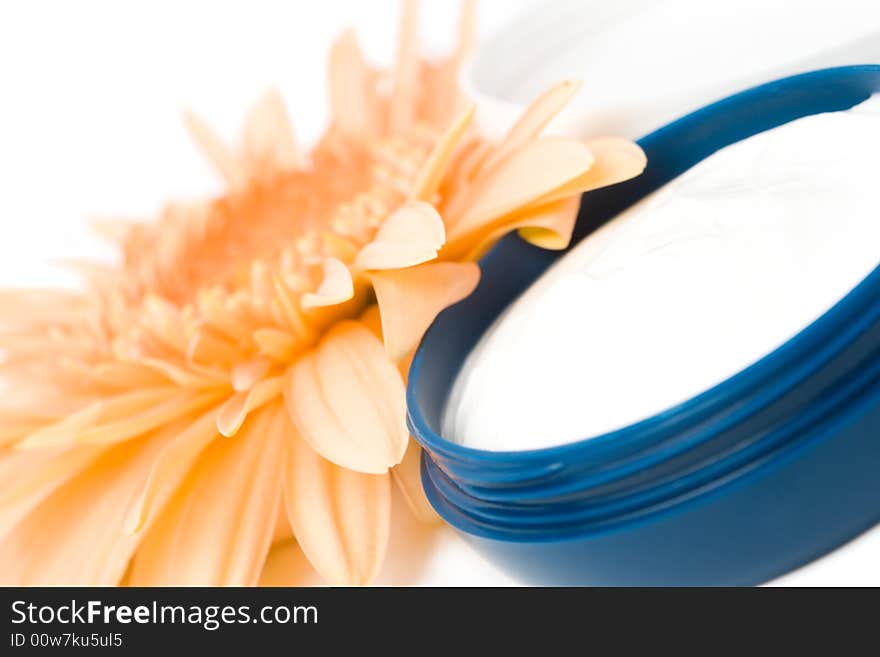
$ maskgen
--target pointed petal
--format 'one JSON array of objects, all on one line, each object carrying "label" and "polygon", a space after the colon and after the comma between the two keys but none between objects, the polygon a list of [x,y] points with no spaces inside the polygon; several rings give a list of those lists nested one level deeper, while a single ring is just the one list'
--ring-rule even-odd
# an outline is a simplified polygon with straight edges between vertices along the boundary
[{"label": "pointed petal", "polygon": [[343,262],[331,257],[325,259],[323,263],[323,279],[315,293],[303,294],[300,306],[304,309],[310,309],[340,304],[351,299],[354,295],[354,285],[351,273]]},{"label": "pointed petal", "polygon": [[302,310],[296,300],[293,292],[276,272],[272,277],[272,286],[280,314],[286,326],[294,336],[300,339],[308,339],[311,335],[311,330],[305,318]]},{"label": "pointed petal", "polygon": [[169,499],[171,495],[180,485],[200,454],[211,442],[220,435],[216,426],[216,410],[212,409],[183,430],[162,448],[151,468],[143,489],[126,518],[125,530],[131,533],[140,532],[157,514],[160,501]]},{"label": "pointed petal", "polygon": [[160,387],[126,393],[100,400],[74,413],[60,421],[50,425],[28,436],[16,446],[20,449],[42,448],[79,442],[81,435],[97,427],[126,422],[128,418],[150,411],[159,405],[166,404],[180,393],[178,389],[171,387]]},{"label": "pointed petal", "polygon": [[[291,587],[316,586],[322,583],[319,577],[296,541],[291,539],[274,545],[271,549],[259,579],[258,586],[263,587]],[[287,522],[285,510],[285,524]]]},{"label": "pointed petal", "polygon": [[251,173],[261,176],[279,172],[298,170],[302,163],[302,158],[284,102],[279,92],[274,89],[267,92],[257,103],[250,112],[246,121],[243,143],[244,156]]},{"label": "pointed petal", "polygon": [[221,406],[217,414],[216,423],[217,430],[226,437],[235,436],[249,414],[281,395],[283,388],[283,377],[278,376],[261,381],[247,391],[236,393]]},{"label": "pointed petal", "polygon": [[123,247],[131,235],[141,224],[132,220],[125,220],[105,218],[94,218],[89,223],[90,227],[94,233],[116,247]]},{"label": "pointed petal", "polygon": [[518,230],[523,239],[542,248],[553,250],[559,250],[567,247],[577,220],[581,197],[577,194],[545,205],[516,212],[497,224],[499,225],[489,232],[475,237],[474,245],[464,259],[477,261],[499,239],[513,230]]},{"label": "pointed petal", "polygon": [[0,408],[0,457],[7,447],[18,442],[27,436],[38,431],[50,424],[59,420],[55,417],[41,417],[32,415],[28,413],[18,413],[7,408]]},{"label": "pointed petal", "polygon": [[281,424],[276,421],[283,411],[280,404],[261,410],[244,426],[236,439],[215,441],[207,448],[184,483],[144,537],[131,565],[130,585],[207,585],[211,586],[254,585],[257,581],[269,550],[280,500],[283,459]]},{"label": "pointed petal", "polygon": [[381,342],[365,327],[357,322],[345,321],[332,328],[316,348],[304,356],[289,369],[284,388],[284,395],[289,413],[303,439],[323,457],[345,468],[367,473],[380,474],[400,462],[406,449],[408,434],[405,423],[404,387],[400,374],[387,356]]},{"label": "pointed petal", "polygon": [[66,258],[54,258],[49,262],[54,266],[66,270],[77,276],[89,288],[95,290],[102,290],[106,289],[106,283],[116,272],[115,268],[108,264],[100,263],[88,259]]},{"label": "pointed petal", "polygon": [[288,455],[284,490],[289,519],[298,542],[308,559],[321,576],[331,585],[365,585],[370,583],[379,571],[387,548],[391,509],[389,474],[365,474],[340,467],[320,457],[293,431],[288,441]]},{"label": "pointed petal", "polygon": [[589,140],[585,142],[595,157],[595,161],[592,167],[582,175],[564,185],[542,200],[547,202],[619,183],[637,176],[643,172],[647,163],[647,158],[643,150],[635,143],[625,139],[607,137]]},{"label": "pointed petal", "polygon": [[[452,224],[449,235],[450,241],[484,228],[495,220],[540,199],[587,172],[593,164],[594,157],[587,145],[575,140],[551,137],[547,137],[532,141],[500,163],[487,179],[477,181],[474,186],[475,191],[463,200],[456,200],[456,206],[464,205],[461,215]],[[458,214],[450,210],[450,217]]]},{"label": "pointed petal", "polygon": [[92,428],[81,433],[78,437],[78,441],[85,444],[99,444],[108,445],[137,437],[176,420],[187,417],[215,403],[221,398],[222,392],[211,392],[203,393],[188,391],[183,391],[178,395],[166,402],[132,417]]},{"label": "pointed petal", "polygon": [[457,32],[458,36],[458,41],[456,49],[455,58],[458,62],[462,60],[472,51],[476,42],[476,31],[477,0],[464,0],[461,4],[461,10]]},{"label": "pointed petal", "polygon": [[559,250],[567,248],[576,222],[580,206],[580,198],[578,194],[569,198],[532,210],[524,215],[511,225],[511,228],[517,228],[521,237],[527,241],[542,248],[553,250]]},{"label": "pointed petal", "polygon": [[433,202],[440,184],[448,170],[449,164],[455,151],[471,123],[475,112],[475,106],[471,105],[446,131],[432,151],[422,168],[417,178],[410,198],[415,201]]},{"label": "pointed petal", "polygon": [[394,269],[408,267],[435,259],[439,250],[445,242],[445,229],[443,220],[433,206],[424,202],[416,201],[407,203],[388,217],[379,229],[373,241],[362,248],[355,261],[355,266],[364,269]]},{"label": "pointed petal", "polygon": [[205,389],[223,387],[227,382],[227,378],[223,373],[213,372],[204,368],[189,368],[177,365],[165,359],[149,358],[142,358],[139,362],[143,366],[160,374],[169,381],[182,388]]},{"label": "pointed petal", "polygon": [[190,340],[185,353],[185,361],[188,366],[203,367],[209,365],[226,369],[233,365],[240,357],[240,347],[233,342],[207,327],[200,327]]},{"label": "pointed petal", "polygon": [[232,151],[199,117],[190,112],[185,112],[184,117],[185,125],[191,137],[209,159],[231,189],[240,189],[246,184],[247,179],[243,165]]},{"label": "pointed petal", "polygon": [[418,52],[418,28],[419,18],[418,3],[414,0],[404,0],[402,8],[396,68],[394,75],[394,83],[389,108],[389,128],[392,134],[402,134],[410,129],[414,120],[418,104],[418,78],[420,67]]},{"label": "pointed petal", "polygon": [[[284,504],[280,504],[278,509],[273,534],[272,544],[275,545],[279,543],[285,542],[293,539],[293,535],[292,531]],[[290,421],[286,415],[286,409],[285,412],[285,418],[288,424]]]},{"label": "pointed petal", "polygon": [[168,384],[169,380],[167,376],[153,367],[147,366],[141,363],[127,362],[113,360],[94,366],[89,373],[90,378],[105,386],[133,389],[153,388]]},{"label": "pointed petal", "polygon": [[263,355],[278,362],[285,363],[290,362],[302,348],[302,342],[287,331],[270,328],[265,328],[254,332],[254,341]]},{"label": "pointed petal", "polygon": [[240,392],[249,390],[266,377],[272,366],[272,361],[264,357],[257,357],[237,364],[233,367],[232,374],[232,384],[235,391]]},{"label": "pointed petal", "polygon": [[82,312],[88,305],[86,298],[81,293],[40,288],[22,288],[20,289],[0,289],[0,330],[10,330],[16,327],[23,327],[42,324],[52,324],[80,317]]},{"label": "pointed petal", "polygon": [[580,88],[581,82],[569,80],[557,84],[539,97],[530,105],[519,119],[511,128],[506,136],[486,160],[483,165],[483,171],[490,171],[502,161],[537,137],[554,117],[567,105]]},{"label": "pointed petal", "polygon": [[383,338],[381,324],[381,317],[378,305],[372,303],[361,315],[358,320],[375,336],[381,341]]},{"label": "pointed petal", "polygon": [[365,139],[377,130],[376,102],[370,91],[371,84],[374,74],[367,65],[358,45],[353,31],[349,29],[344,32],[331,48],[328,66],[328,82],[333,125],[347,137],[358,140]]},{"label": "pointed petal", "polygon": [[422,451],[419,445],[411,439],[406,453],[402,462],[392,469],[392,477],[399,488],[410,509],[419,521],[430,524],[440,523],[440,518],[431,506],[425,495],[421,480],[421,457]]},{"label": "pointed petal", "polygon": [[473,262],[434,262],[406,269],[372,272],[370,276],[376,295],[381,315],[383,337],[389,357],[395,361],[401,359],[418,344],[428,327],[442,310],[468,296],[475,288],[479,280],[479,267]]},{"label": "pointed petal", "polygon": [[188,346],[189,338],[184,328],[181,319],[182,313],[175,305],[164,299],[154,295],[150,295],[144,301],[142,307],[143,313],[142,320],[151,333],[167,348],[176,353],[184,354]]},{"label": "pointed petal", "polygon": [[0,494],[0,541],[13,526],[48,496],[99,458],[104,450],[98,447],[87,446],[72,448],[18,452],[0,452],[0,480],[3,484]]},{"label": "pointed petal", "polygon": [[181,426],[176,424],[141,440],[127,442],[108,449],[96,462],[56,490],[15,526],[0,544],[0,583],[7,585],[115,585],[121,580],[131,557],[141,538],[122,531],[123,523],[131,505],[140,491],[154,458],[161,448]]},{"label": "pointed petal", "polygon": [[331,231],[327,231],[321,234],[321,240],[323,252],[344,262],[352,262],[357,253],[358,249],[357,243],[351,239],[335,233]]},{"label": "pointed petal", "polygon": [[[456,154],[447,177],[443,182],[444,187],[453,192],[452,200],[463,199],[469,194],[459,190],[468,190],[478,176],[482,164],[491,152],[491,143],[480,139],[472,139],[463,145]],[[449,215],[450,205],[443,205],[447,227],[451,226]]]}]

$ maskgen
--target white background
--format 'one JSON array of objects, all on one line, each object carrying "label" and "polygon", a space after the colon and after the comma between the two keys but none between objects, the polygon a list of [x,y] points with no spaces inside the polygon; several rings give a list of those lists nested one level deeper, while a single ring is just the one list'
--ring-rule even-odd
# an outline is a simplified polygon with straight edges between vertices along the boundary
[{"label": "white background", "polygon": [[[188,106],[203,115],[226,137],[234,138],[246,108],[265,89],[274,85],[282,91],[301,139],[308,141],[319,135],[325,115],[324,62],[331,39],[349,24],[356,26],[369,56],[379,61],[389,61],[395,41],[397,3],[392,0],[255,1],[225,2],[159,2],[4,0],[0,6],[0,286],[72,284],[72,276],[51,263],[62,258],[111,257],[112,253],[87,233],[87,218],[110,216],[142,218],[154,217],[165,200],[205,196],[219,187],[181,127],[180,110]],[[794,585],[880,585],[880,531],[876,530],[831,555],[782,579],[779,583]],[[450,535],[439,537],[439,546],[417,581],[432,584],[502,584],[510,582]],[[424,1],[423,30],[427,52],[438,52],[453,39],[457,3],[451,0]],[[479,25],[483,34],[496,30],[531,0],[482,0]],[[388,576],[388,583],[404,581],[398,576]]]}]

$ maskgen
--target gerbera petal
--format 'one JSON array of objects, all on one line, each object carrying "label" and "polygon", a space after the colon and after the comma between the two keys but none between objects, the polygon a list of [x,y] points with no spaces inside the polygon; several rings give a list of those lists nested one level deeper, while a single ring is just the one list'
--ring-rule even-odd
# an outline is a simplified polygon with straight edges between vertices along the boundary
[{"label": "gerbera petal", "polygon": [[383,340],[381,324],[381,317],[379,308],[376,304],[372,304],[359,316],[359,321],[375,336],[380,340]]},{"label": "gerbera petal", "polygon": [[272,360],[261,356],[237,364],[233,367],[232,374],[232,381],[233,389],[240,392],[249,390],[260,381],[264,379],[269,372],[272,366]]},{"label": "gerbera petal", "polygon": [[531,204],[588,172],[594,162],[594,156],[585,144],[575,140],[553,137],[545,137],[530,142],[500,163],[486,180],[475,183],[473,192],[463,197],[465,201],[455,200],[456,206],[464,204],[460,216],[450,209],[450,217],[456,217],[449,232],[450,241],[483,228],[494,220],[524,206]]},{"label": "gerbera petal", "polygon": [[301,305],[303,309],[310,309],[340,304],[351,299],[354,295],[354,285],[351,273],[346,265],[337,259],[330,257],[323,260],[323,279],[315,293],[305,293],[301,299]]},{"label": "gerbera petal", "polygon": [[267,328],[258,330],[254,334],[254,341],[263,355],[278,362],[289,362],[302,349],[302,342],[290,333],[280,329]]},{"label": "gerbera petal", "polygon": [[244,167],[239,159],[231,149],[197,116],[191,112],[184,112],[184,123],[191,137],[209,159],[231,189],[240,189],[246,184],[247,179]]},{"label": "gerbera petal", "polygon": [[637,176],[645,169],[647,158],[643,150],[636,144],[628,140],[610,137],[587,140],[585,143],[595,157],[595,161],[588,171],[555,190],[541,201],[547,202],[619,183]]},{"label": "gerbera petal", "polygon": [[122,531],[123,523],[129,508],[141,489],[150,467],[158,451],[179,428],[173,425],[149,437],[115,446],[107,451],[89,467],[53,492],[14,527],[0,544],[0,582],[4,585],[113,585],[119,582],[141,538]]},{"label": "gerbera petal", "polygon": [[276,302],[282,318],[286,326],[297,338],[306,339],[310,334],[310,329],[302,311],[292,291],[277,273],[274,273],[272,277],[272,285]]},{"label": "gerbera petal", "polygon": [[455,60],[460,63],[472,50],[476,41],[477,8],[478,0],[464,0],[461,4],[461,11],[458,24],[458,39],[456,49]]},{"label": "gerbera petal", "polygon": [[475,112],[475,106],[471,105],[446,131],[432,151],[419,173],[413,188],[411,199],[415,201],[433,202],[439,186],[445,175],[452,157],[471,123]]},{"label": "gerbera petal", "polygon": [[491,171],[492,168],[540,134],[551,120],[567,105],[580,88],[580,81],[567,80],[556,85],[537,98],[511,128],[506,136],[486,160],[483,164],[483,171]]},{"label": "gerbera petal", "polygon": [[277,420],[281,404],[263,409],[250,419],[236,439],[215,441],[206,449],[184,483],[147,533],[132,562],[129,581],[130,585],[211,585],[215,586],[256,584],[270,546],[280,498],[283,464],[281,425]]},{"label": "gerbera petal", "polygon": [[436,262],[405,269],[372,272],[370,276],[376,295],[381,315],[383,337],[389,357],[396,362],[417,345],[426,330],[442,310],[468,296],[475,288],[479,280],[479,268],[474,262]]},{"label": "gerbera petal", "polygon": [[[64,382],[25,378],[15,379],[10,375],[9,382],[0,384],[2,391],[0,395],[0,416],[4,419],[9,417],[12,425],[26,424],[34,420],[33,427],[38,430],[58,422],[66,416],[73,414],[94,403],[94,397],[84,391],[80,391],[66,387]],[[0,366],[0,379],[8,373]]]},{"label": "gerbera petal", "polygon": [[271,549],[265,563],[257,586],[264,587],[292,587],[315,586],[322,583],[320,579],[299,545],[295,540],[291,539],[274,545]]},{"label": "gerbera petal", "polygon": [[279,92],[274,89],[265,93],[251,110],[246,121],[243,139],[243,150],[245,159],[252,174],[263,176],[273,173],[296,170],[302,165],[302,158],[284,102]]},{"label": "gerbera petal", "polygon": [[116,270],[110,264],[93,262],[87,259],[71,258],[53,258],[49,262],[54,266],[68,271],[78,277],[88,288],[105,290],[107,281],[114,275]]},{"label": "gerbera petal", "polygon": [[81,316],[88,303],[81,294],[71,291],[36,288],[24,288],[20,289],[0,289],[0,330],[26,329],[35,325],[50,324],[57,325]]},{"label": "gerbera petal", "polygon": [[143,301],[143,309],[142,320],[144,324],[159,341],[166,347],[176,353],[184,354],[188,348],[189,338],[182,322],[180,310],[173,304],[162,298],[151,294]]},{"label": "gerbera petal", "polygon": [[393,269],[408,267],[435,259],[446,238],[444,222],[435,208],[429,204],[418,200],[407,203],[388,217],[380,227],[373,241],[362,248],[355,261],[355,266],[368,270]]},{"label": "gerbera petal", "polygon": [[203,368],[193,372],[188,368],[174,363],[162,358],[140,358],[140,364],[162,375],[169,381],[181,387],[205,389],[220,387],[227,383],[227,377],[221,372],[213,372]]},{"label": "gerbera petal", "polygon": [[93,446],[79,446],[74,448],[0,453],[0,479],[3,483],[0,493],[0,541],[13,526],[50,494],[75,476],[98,458],[104,450]]},{"label": "gerbera petal", "polygon": [[512,226],[517,228],[521,237],[527,241],[542,248],[554,250],[564,249],[568,246],[577,218],[580,205],[580,197],[577,195],[530,211],[516,221]]},{"label": "gerbera petal", "polygon": [[43,428],[48,425],[59,420],[55,417],[50,418],[34,416],[28,413],[16,413],[11,409],[2,408],[0,410],[3,414],[4,423],[0,428],[0,454],[3,454],[2,450],[8,446],[21,440],[27,436]]},{"label": "gerbera petal", "polygon": [[206,327],[202,327],[197,330],[188,343],[185,355],[185,361],[188,366],[205,366],[209,365],[228,368],[240,358],[240,348],[225,337],[221,336],[214,331]]},{"label": "gerbera petal", "polygon": [[404,0],[402,8],[396,67],[394,75],[394,84],[389,105],[389,129],[396,134],[406,133],[411,127],[418,107],[418,78],[420,67],[418,52],[418,28],[419,18],[418,3],[414,0]]},{"label": "gerbera petal", "polygon": [[162,448],[151,468],[142,491],[128,514],[125,524],[125,530],[131,533],[140,531],[149,521],[155,517],[158,500],[167,500],[180,484],[202,451],[216,438],[220,436],[216,424],[216,411],[212,409],[183,430]]},{"label": "gerbera petal", "polygon": [[331,585],[365,585],[371,582],[379,571],[387,548],[391,509],[389,474],[365,474],[340,467],[320,457],[294,431],[288,441],[288,454],[284,491],[289,520],[300,547],[321,576]]},{"label": "gerbera petal", "polygon": [[89,225],[92,231],[99,237],[116,246],[123,247],[139,224],[133,220],[128,220],[108,218],[95,218],[89,221]]},{"label": "gerbera petal", "polygon": [[323,457],[340,466],[360,472],[378,474],[399,463],[406,449],[408,434],[405,423],[404,387],[400,374],[386,354],[382,344],[369,330],[358,322],[344,321],[332,328],[315,349],[305,355],[289,369],[284,388],[284,395],[289,413],[303,439]]},{"label": "gerbera petal", "polygon": [[[293,539],[293,535],[292,531],[284,504],[279,505],[274,528],[272,542],[273,545]],[[284,416],[287,422],[291,422],[286,414],[286,410],[283,410]]]},{"label": "gerbera petal", "polygon": [[215,403],[221,398],[222,392],[211,392],[201,393],[190,391],[183,391],[166,402],[132,417],[95,427],[79,434],[77,441],[86,444],[102,444],[107,445],[137,437],[183,417],[188,416]]},{"label": "gerbera petal", "polygon": [[474,245],[464,258],[471,260],[477,260],[499,239],[509,232],[517,229],[523,239],[542,248],[554,250],[564,249],[568,246],[577,219],[580,206],[580,195],[576,194],[535,208],[528,208],[514,213],[498,223],[497,227],[482,235],[476,236]]},{"label": "gerbera petal", "polygon": [[352,262],[358,251],[356,242],[344,236],[335,233],[331,231],[327,231],[321,234],[321,239],[323,252],[344,262]]},{"label": "gerbera petal", "polygon": [[403,461],[392,469],[392,478],[398,486],[409,507],[417,518],[424,523],[437,523],[441,520],[426,498],[421,480],[421,456],[422,452],[420,446],[410,439]]},{"label": "gerbera petal", "polygon": [[283,377],[279,376],[261,381],[253,386],[250,390],[236,393],[221,406],[217,414],[216,425],[218,432],[227,437],[234,436],[241,427],[248,415],[266,404],[280,395],[283,389]]},{"label": "gerbera petal", "polygon": [[89,377],[100,384],[111,387],[138,388],[152,388],[167,384],[169,379],[166,375],[155,368],[147,366],[142,363],[138,363],[119,361],[110,361],[96,365],[88,371]]},{"label": "gerbera petal", "polygon": [[75,443],[82,433],[104,424],[122,421],[134,415],[153,409],[157,405],[166,403],[180,393],[175,387],[160,387],[126,393],[97,401],[62,420],[31,434],[18,444],[19,449],[42,448],[58,445]]},{"label": "gerbera petal", "polygon": [[353,31],[349,29],[344,32],[331,48],[328,70],[328,82],[333,125],[351,139],[363,139],[375,132],[377,119],[375,99],[370,91],[374,73],[365,62]]},{"label": "gerbera petal", "polygon": [[247,328],[230,311],[230,305],[219,288],[200,291],[197,301],[200,313],[205,326],[219,334],[225,339],[234,344],[246,344],[250,334]]}]

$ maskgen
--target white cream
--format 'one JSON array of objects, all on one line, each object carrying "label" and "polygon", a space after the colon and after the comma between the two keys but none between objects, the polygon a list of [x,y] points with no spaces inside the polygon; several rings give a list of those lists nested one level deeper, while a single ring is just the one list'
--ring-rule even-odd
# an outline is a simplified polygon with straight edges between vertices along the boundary
[{"label": "white cream", "polygon": [[584,87],[572,104],[551,127],[553,131],[583,135],[611,134],[636,138],[683,114],[730,93],[785,75],[831,66],[880,62],[880,2],[873,0],[743,0],[728,2],[691,0],[536,0],[531,8],[481,44],[463,79],[478,103],[478,119],[483,129],[499,135],[535,96],[564,78],[582,79]]},{"label": "white cream", "polygon": [[444,435],[464,445],[491,450],[517,450],[539,448],[590,437],[633,423],[684,401],[726,379],[775,349],[830,308],[877,266],[880,254],[880,96],[849,111],[818,115],[799,120],[725,148],[602,228],[560,260],[497,319],[469,356],[453,387],[444,417]]}]

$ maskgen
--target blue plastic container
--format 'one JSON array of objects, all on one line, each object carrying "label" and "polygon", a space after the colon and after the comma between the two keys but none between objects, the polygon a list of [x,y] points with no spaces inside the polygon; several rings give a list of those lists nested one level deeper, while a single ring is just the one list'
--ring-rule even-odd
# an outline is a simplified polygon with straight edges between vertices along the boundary
[{"label": "blue plastic container", "polygon": [[[880,522],[880,267],[819,319],[780,348],[728,380],[682,404],[621,430],[553,448],[516,452],[487,452],[455,445],[438,434],[446,397],[466,356],[497,315],[561,255],[507,236],[481,262],[482,280],[472,296],[441,314],[427,333],[412,363],[407,394],[409,427],[423,448],[422,477],[427,496],[438,513],[495,563],[526,583],[556,585],[738,585],[762,583],[816,558]],[[724,146],[807,115],[850,108],[880,90],[880,65],[828,69],[786,78],[742,92],[693,113],[639,140],[649,159],[645,173],[635,180],[585,195],[573,244],[625,209]]]}]

